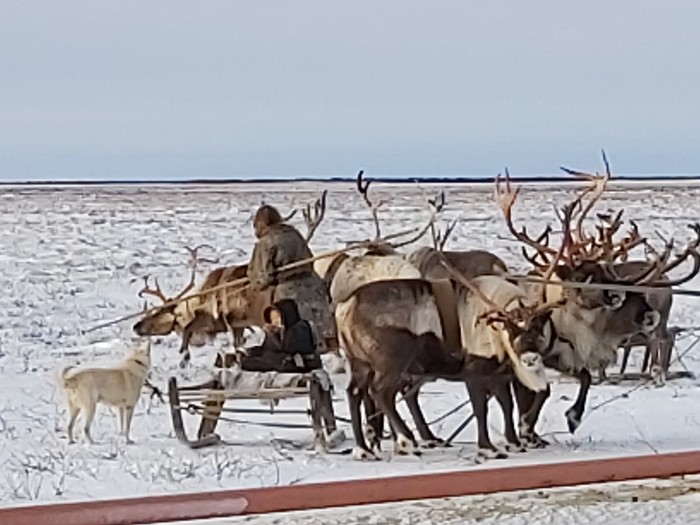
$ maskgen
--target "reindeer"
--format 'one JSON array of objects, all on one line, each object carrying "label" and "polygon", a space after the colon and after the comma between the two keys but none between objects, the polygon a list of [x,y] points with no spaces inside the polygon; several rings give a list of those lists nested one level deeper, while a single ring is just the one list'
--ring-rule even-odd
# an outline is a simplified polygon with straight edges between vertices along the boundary
[{"label": "reindeer", "polygon": [[[459,374],[463,366],[461,355],[448,352],[442,344],[442,330],[439,316],[428,282],[418,279],[399,279],[369,282],[357,288],[346,301],[337,304],[335,313],[340,341],[349,360],[350,378],[347,388],[349,407],[356,444],[354,454],[357,459],[377,459],[366,443],[361,428],[360,403],[364,401],[368,421],[375,415],[375,404],[389,420],[396,437],[396,451],[403,454],[413,452],[415,443],[412,434],[396,411],[394,396],[415,378],[446,377]],[[412,411],[414,396],[408,396],[407,401]],[[374,437],[377,441],[381,435],[379,431]],[[417,418],[424,422],[422,415]]]},{"label": "reindeer", "polygon": [[[600,368],[615,358],[617,347],[631,335],[641,332],[649,334],[658,326],[660,315],[648,302],[644,293],[638,292],[591,289],[566,289],[550,283],[544,290],[547,300],[563,299],[564,306],[555,310],[540,339],[540,350],[546,366],[579,380],[580,388],[575,403],[565,412],[569,429],[573,433],[580,424],[591,382],[590,370]],[[636,272],[622,276],[616,270],[615,260],[626,256],[631,249],[646,242],[635,229],[626,238],[616,242],[612,239],[613,229],[603,230],[598,239],[584,234],[582,224],[587,214],[604,191],[609,175],[609,166],[606,176],[584,174],[567,170],[595,183],[574,201],[573,206],[579,213],[575,228],[569,226],[574,214],[560,219],[564,228],[564,242],[568,247],[564,263],[555,267],[547,277],[554,281],[589,282],[608,285],[644,285],[663,289],[687,281],[700,270],[700,259],[692,242],[682,255],[669,265],[670,246],[666,251],[640,267]],[[499,203],[510,231],[519,241],[536,250],[535,256],[526,256],[535,266],[533,273],[541,275],[544,265],[549,265],[556,250],[548,246],[547,238],[551,228],[536,239],[531,238],[524,228],[519,231],[513,226],[511,212],[518,193],[511,190],[507,173],[504,191],[499,177],[496,187]],[[549,390],[536,394],[517,381],[514,385],[520,416],[520,437],[536,447],[548,444],[534,432],[534,427],[544,402],[550,394]],[[695,259],[695,266],[690,274],[682,279],[674,280],[661,279],[662,275],[691,256]],[[582,207],[583,197],[591,192],[592,197],[585,208]],[[545,261],[538,264],[536,257]]]},{"label": "reindeer", "polygon": [[[155,287],[149,286],[149,276],[144,277],[144,286],[139,292],[139,297],[151,295],[161,300],[162,304],[167,305],[145,316],[133,325],[133,329],[139,336],[162,336],[175,332],[181,337],[179,353],[183,356],[179,365],[184,368],[190,361],[189,345],[201,346],[210,341],[219,333],[232,332],[236,346],[242,341],[245,324],[239,323],[252,308],[256,297],[241,286],[213,292],[209,295],[202,295],[187,299],[183,299],[190,290],[200,291],[229,282],[239,280],[246,276],[247,265],[218,267],[209,273],[202,284],[195,289],[195,275],[197,263],[202,261],[197,258],[196,249],[187,248],[192,256],[190,280],[184,289],[173,297],[167,297],[155,280]],[[250,321],[255,322],[259,316],[252,315]],[[258,304],[257,311],[265,307]],[[220,315],[225,308],[227,315]],[[220,306],[225,302],[225,307]]]},{"label": "reindeer", "polygon": [[[376,458],[371,449],[379,448],[382,414],[388,417],[395,439],[395,450],[399,453],[416,453],[416,441],[396,411],[395,395],[402,391],[421,438],[431,444],[439,442],[430,431],[417,402],[418,390],[424,382],[438,378],[467,381],[472,396],[476,399],[480,450],[485,455],[497,455],[486,430],[486,396],[493,394],[501,401],[506,421],[507,437],[516,447],[520,446],[514,427],[509,386],[512,373],[520,374],[532,388],[545,388],[544,378],[532,376],[537,366],[537,357],[532,346],[551,305],[524,305],[525,293],[518,287],[497,276],[477,278],[473,293],[460,293],[459,298],[442,292],[453,289],[451,281],[437,271],[437,261],[448,258],[464,270],[471,268],[474,273],[504,273],[507,269],[502,261],[488,252],[454,253],[447,257],[440,256],[439,251],[419,250],[411,262],[396,253],[397,246],[382,238],[377,215],[378,206],[371,203],[360,173],[358,177],[358,190],[372,211],[375,227],[375,248],[360,256],[339,258],[330,263],[326,276],[334,303],[339,337],[349,361],[351,378],[348,387],[348,397],[356,442],[355,457],[365,459]],[[365,403],[365,411],[370,427],[371,448],[367,446],[360,424],[360,403]],[[481,315],[490,311],[484,305],[501,314],[499,319],[479,323]],[[423,233],[434,226],[434,213],[431,218]],[[495,303],[487,296],[493,293],[499,298]],[[480,262],[481,269],[475,269],[472,262]],[[437,248],[444,248],[445,235]],[[459,271],[450,268],[459,278],[463,278]],[[520,318],[513,310],[517,304]],[[428,274],[429,279],[422,278],[422,273]]]},{"label": "reindeer", "polygon": [[[148,275],[145,279],[145,286],[139,293],[139,298],[145,294],[152,295],[160,299],[165,306],[139,320],[133,327],[134,331],[141,336],[150,335],[166,335],[174,331],[182,338],[179,352],[182,356],[180,367],[186,367],[191,358],[189,350],[190,345],[201,346],[220,333],[232,333],[235,347],[242,343],[245,328],[251,325],[264,325],[263,311],[271,302],[271,292],[258,292],[239,282],[247,276],[247,264],[220,267],[211,271],[200,286],[195,289],[195,297],[187,298],[186,294],[195,287],[196,266],[202,260],[197,258],[197,250],[200,246],[194,249],[187,248],[191,255],[191,273],[190,280],[186,287],[173,298],[167,298],[160,288],[156,279],[155,288],[148,286]],[[306,241],[311,239],[324,217],[326,205],[327,190],[311,205],[307,204],[303,211],[304,220],[307,228]],[[238,280],[239,284],[201,294],[207,290]],[[288,220],[297,213],[295,209],[284,220]]]},{"label": "reindeer", "polygon": [[[378,213],[384,201],[373,202],[369,194],[369,188],[372,181],[363,179],[363,171],[359,171],[355,188],[370,211],[373,220],[375,233],[373,240],[361,241],[368,247],[363,254],[354,256],[343,253],[316,264],[315,269],[324,279],[328,287],[332,302],[336,306],[348,300],[357,289],[371,282],[400,279],[416,280],[421,278],[421,272],[397,250],[417,241],[433,228],[434,218],[444,203],[444,196],[437,198],[433,206],[434,210],[426,226],[397,234],[382,236]],[[429,429],[417,403],[419,385],[405,380],[401,387],[404,397],[416,423],[422,440],[429,446],[442,442]],[[371,397],[364,397],[365,411],[369,425],[368,432],[371,442],[378,448],[383,426],[381,418]],[[416,233],[410,239],[399,242],[393,240],[406,235]]]},{"label": "reindeer", "polygon": [[[669,366],[672,350],[675,340],[676,330],[670,329],[668,325],[673,299],[671,287],[687,282],[696,275],[692,272],[684,279],[671,283],[665,274],[680,264],[683,259],[677,259],[675,264],[667,266],[663,274],[659,275],[659,281],[664,287],[646,293],[647,300],[660,315],[659,325],[650,333],[638,332],[627,339],[623,345],[623,356],[619,374],[624,374],[632,346],[646,346],[642,368],[643,373],[651,359],[651,375],[662,384]],[[626,276],[630,274],[638,273],[647,263],[643,261],[628,261],[615,264],[615,270],[618,275]],[[689,225],[696,235],[696,240],[691,242],[688,249],[696,249],[700,243],[700,225]],[[635,231],[637,227],[634,222],[630,221]],[[602,368],[601,380],[606,376]]]}]

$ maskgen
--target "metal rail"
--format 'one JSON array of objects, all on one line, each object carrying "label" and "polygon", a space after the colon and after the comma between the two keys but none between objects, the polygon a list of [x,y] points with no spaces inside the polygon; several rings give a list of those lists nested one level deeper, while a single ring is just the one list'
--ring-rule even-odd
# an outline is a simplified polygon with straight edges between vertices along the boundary
[{"label": "metal rail", "polygon": [[472,495],[652,478],[664,478],[700,473],[700,451],[685,452],[497,468],[478,468],[464,471],[295,485],[290,486],[170,495],[111,500],[51,504],[0,509],[0,523],[16,525],[129,525],[218,518],[244,514],[248,515],[384,503]]}]

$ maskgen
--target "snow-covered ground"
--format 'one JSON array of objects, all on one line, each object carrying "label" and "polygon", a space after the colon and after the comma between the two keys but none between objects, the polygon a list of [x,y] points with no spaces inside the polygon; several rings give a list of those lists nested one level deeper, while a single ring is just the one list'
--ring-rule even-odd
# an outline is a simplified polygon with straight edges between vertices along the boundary
[{"label": "snow-covered ground", "polygon": [[[4,188],[0,200],[0,286],[4,291],[0,299],[0,500],[5,507],[35,501],[82,500],[322,481],[475,468],[475,427],[467,427],[451,448],[427,450],[422,458],[392,456],[390,443],[385,444],[385,462],[361,463],[346,455],[323,455],[293,445],[310,440],[311,429],[278,429],[228,421],[220,423],[219,434],[233,444],[193,452],[175,440],[167,407],[144,395],[133,420],[133,446],[116,437],[116,412],[101,407],[92,428],[96,444],[67,445],[65,405],[55,385],[56,371],[65,364],[118,361],[132,336],[131,321],[83,334],[81,330],[141,309],[137,294],[145,274],[157,275],[165,292],[175,294],[188,280],[186,245],[209,244],[217,248],[221,263],[243,262],[254,244],[250,216],[262,200],[277,205],[283,212],[317,198],[324,185],[313,182],[286,185],[185,187],[125,187]],[[505,465],[693,449],[700,440],[700,391],[695,379],[682,379],[660,388],[632,384],[593,386],[584,423],[574,436],[567,432],[563,411],[573,402],[577,386],[571,381],[557,380],[540,424],[541,433],[553,443],[549,448],[511,456],[498,464]],[[501,256],[516,269],[524,269],[519,246],[509,238],[489,186],[445,186],[448,208],[443,219],[460,219],[447,248],[486,248]],[[698,219],[700,187],[666,184],[655,189],[647,185],[612,188],[600,207],[625,208],[627,217],[637,219],[642,231],[689,239],[688,223]],[[330,184],[327,216],[312,243],[315,252],[338,247],[349,241],[371,236],[373,227],[368,213],[351,185]],[[424,196],[415,186],[380,184],[370,190],[390,202],[380,213],[385,234],[403,230],[427,218]],[[193,369],[179,371],[176,336],[162,338],[154,347],[153,381],[163,387],[171,374],[186,382],[202,379],[213,360],[214,348],[193,349]],[[553,204],[562,205],[571,188],[526,187],[515,209],[515,220],[535,231],[554,218]],[[436,419],[467,398],[464,386],[438,382],[423,387],[421,401],[429,420]],[[671,323],[691,328],[697,325],[697,298],[676,296]],[[689,350],[671,369],[700,372],[700,345]],[[437,435],[448,436],[471,411],[465,409],[433,425]],[[336,414],[347,417],[343,375],[336,375]],[[501,415],[498,409],[491,410],[494,437],[500,441]],[[681,353],[695,341],[694,331],[679,338],[677,348]],[[272,422],[272,417],[227,414],[238,420]],[[305,416],[277,416],[274,421],[305,423]],[[283,402],[279,408],[304,408],[304,401]],[[634,351],[630,371],[639,366],[641,350]],[[423,185],[427,195],[436,192],[434,185]],[[244,402],[239,406],[260,407],[258,402]],[[349,437],[349,424],[339,424]],[[202,267],[200,276],[212,266]]]}]

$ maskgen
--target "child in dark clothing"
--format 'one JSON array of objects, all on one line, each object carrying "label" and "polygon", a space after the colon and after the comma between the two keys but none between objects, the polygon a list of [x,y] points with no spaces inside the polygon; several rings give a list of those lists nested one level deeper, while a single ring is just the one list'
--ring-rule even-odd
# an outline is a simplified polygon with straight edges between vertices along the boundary
[{"label": "child in dark clothing", "polygon": [[266,324],[263,328],[266,334],[265,340],[261,346],[249,350],[247,356],[242,359],[241,366],[242,370],[255,371],[306,372],[322,367],[321,358],[317,353],[312,329],[308,321],[301,319],[296,302],[291,299],[283,299],[266,309],[264,313]]}]

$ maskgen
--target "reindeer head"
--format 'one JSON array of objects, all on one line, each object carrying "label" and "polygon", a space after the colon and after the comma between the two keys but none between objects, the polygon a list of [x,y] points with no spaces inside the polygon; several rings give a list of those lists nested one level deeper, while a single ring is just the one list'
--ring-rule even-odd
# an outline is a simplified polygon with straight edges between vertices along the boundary
[{"label": "reindeer head", "polygon": [[217,262],[212,260],[200,258],[197,250],[209,245],[200,245],[194,248],[186,247],[190,255],[190,266],[191,270],[190,279],[185,288],[176,295],[170,298],[163,293],[156,278],[154,288],[149,286],[149,276],[144,277],[144,286],[138,293],[140,298],[145,294],[155,296],[162,302],[163,306],[150,313],[146,313],[133,327],[134,332],[140,336],[162,336],[167,335],[174,331],[180,334],[190,319],[186,318],[187,309],[183,309],[183,303],[179,302],[195,285],[196,269],[199,262]]},{"label": "reindeer head", "polygon": [[547,325],[550,321],[553,310],[563,305],[563,301],[558,301],[541,305],[533,304],[527,304],[520,298],[516,307],[511,307],[507,309],[495,308],[482,316],[490,326],[499,325],[498,336],[508,340],[502,346],[508,355],[510,363],[516,375],[520,381],[534,391],[544,391],[547,387],[547,380],[545,375],[543,358],[541,354],[541,339]]},{"label": "reindeer head", "polygon": [[[133,325],[133,329],[136,334],[140,336],[164,336],[169,334],[174,331],[180,331],[185,327],[179,326],[176,322],[177,318],[174,311],[178,304],[171,304],[146,315]],[[148,277],[145,277],[145,286],[139,293],[140,298],[145,293],[158,296],[165,305],[171,301],[160,291],[160,289],[156,281],[156,289],[148,287]]]}]

